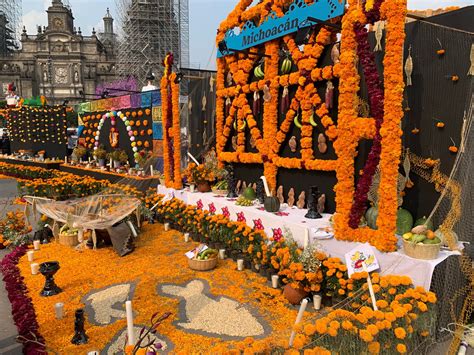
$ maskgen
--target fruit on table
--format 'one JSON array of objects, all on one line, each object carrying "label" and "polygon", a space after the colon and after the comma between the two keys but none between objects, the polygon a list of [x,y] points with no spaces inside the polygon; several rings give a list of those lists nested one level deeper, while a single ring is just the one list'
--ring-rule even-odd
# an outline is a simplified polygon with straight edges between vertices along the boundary
[{"label": "fruit on table", "polygon": [[246,199],[251,200],[257,199],[256,198],[256,194],[253,188],[251,187],[246,187],[242,194]]},{"label": "fruit on table", "polygon": [[208,248],[203,251],[199,253],[196,257],[196,259],[201,260],[207,260],[213,258],[217,256],[218,252],[217,250],[210,248]]},{"label": "fruit on table", "polygon": [[236,205],[243,206],[253,206],[253,199],[251,200],[246,198],[246,197],[242,195],[238,197],[236,201]]},{"label": "fruit on table", "polygon": [[421,217],[423,218],[419,218],[415,221],[414,226],[425,225],[426,225],[427,229],[432,230],[434,230],[434,228],[433,224],[431,220],[429,222],[426,217],[426,216]]},{"label": "fruit on table", "polygon": [[401,208],[397,211],[397,219],[396,226],[397,224],[397,229],[396,233],[399,235],[402,235],[408,232],[412,229],[413,223],[413,218],[410,212],[405,209]]}]

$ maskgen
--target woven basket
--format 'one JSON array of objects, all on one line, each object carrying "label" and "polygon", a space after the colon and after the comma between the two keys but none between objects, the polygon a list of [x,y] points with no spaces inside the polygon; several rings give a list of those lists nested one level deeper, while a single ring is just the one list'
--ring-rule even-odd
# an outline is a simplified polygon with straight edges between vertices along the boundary
[{"label": "woven basket", "polygon": [[441,243],[437,244],[415,244],[409,241],[403,240],[403,243],[405,254],[413,258],[427,260],[437,259],[441,247]]},{"label": "woven basket", "polygon": [[79,244],[78,239],[78,235],[77,233],[73,235],[68,235],[60,233],[59,236],[59,242],[62,246],[63,245],[74,247],[78,245]]},{"label": "woven basket", "polygon": [[214,269],[217,265],[218,260],[217,256],[207,260],[189,259],[188,260],[189,267],[193,270],[200,271],[206,271]]}]

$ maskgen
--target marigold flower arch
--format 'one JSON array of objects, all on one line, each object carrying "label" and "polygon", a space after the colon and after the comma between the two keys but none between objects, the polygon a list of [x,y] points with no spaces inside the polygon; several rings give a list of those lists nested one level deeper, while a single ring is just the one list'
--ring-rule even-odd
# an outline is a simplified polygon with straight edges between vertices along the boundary
[{"label": "marigold flower arch", "polygon": [[[335,41],[335,34],[323,26],[318,33],[313,33],[302,51],[295,43],[293,34],[268,42],[261,46],[267,56],[264,63],[264,79],[250,83],[251,72],[256,64],[257,56],[242,52],[217,59],[216,149],[220,163],[262,163],[271,190],[275,190],[278,169],[283,168],[328,171],[335,171],[338,181],[335,187],[336,199],[335,232],[338,239],[352,241],[369,242],[383,252],[396,250],[396,228],[398,163],[401,151],[401,135],[400,122],[403,115],[402,106],[403,87],[402,60],[406,4],[405,0],[386,1],[376,0],[365,3],[350,4],[342,20],[342,33],[340,62],[332,66],[318,67],[318,61],[325,46]],[[385,19],[386,41],[384,64],[384,106],[383,123],[378,131],[374,119],[358,117],[357,100],[360,79],[357,68],[357,43],[354,27],[357,23],[364,24]],[[377,134],[381,135],[379,210],[377,222],[378,230],[349,227],[349,218],[354,198],[354,159],[357,155],[357,147],[361,139],[373,139]],[[257,25],[265,20],[272,10],[280,17],[294,0],[264,0],[249,8],[253,0],[241,0],[220,27],[216,39],[218,44],[224,38],[226,31],[238,27],[242,28],[247,20],[253,20]],[[313,152],[313,128],[309,121],[314,113],[325,129],[325,135],[331,139],[337,156],[336,160],[315,159]],[[337,127],[331,118],[328,111],[315,86],[318,81],[328,80],[339,77],[339,95]],[[301,158],[284,158],[279,154],[295,116],[301,110]],[[259,128],[246,96],[265,89],[272,97],[264,103],[262,129]],[[289,86],[297,86],[296,93],[282,123],[278,123],[279,89]],[[285,75],[279,75],[279,51],[282,46],[286,46],[298,71]],[[247,126],[259,152],[247,152],[245,145],[245,130]],[[225,151],[231,131],[236,126],[237,142],[235,151]],[[232,77],[233,82],[229,85],[227,76]],[[259,47],[250,50],[255,53]],[[307,4],[313,0],[305,0]]]}]

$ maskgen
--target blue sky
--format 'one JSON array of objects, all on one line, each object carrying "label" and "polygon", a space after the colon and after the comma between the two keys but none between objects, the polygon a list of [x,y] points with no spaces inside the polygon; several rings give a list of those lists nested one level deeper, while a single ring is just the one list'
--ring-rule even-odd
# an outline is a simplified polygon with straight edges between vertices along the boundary
[{"label": "blue sky", "polygon": [[[238,2],[238,0],[189,0],[190,44],[190,58],[191,66],[207,69],[215,69],[215,63],[214,40],[217,28],[221,22]],[[84,34],[90,34],[93,27],[97,29],[102,27],[102,18],[109,6],[112,14],[116,18],[116,11],[115,0],[69,0],[75,19],[75,27],[81,27]],[[36,24],[46,25],[46,15],[45,10],[51,5],[51,0],[23,0],[23,21],[29,33],[36,33]],[[473,0],[408,0],[408,8],[413,9],[440,8],[448,6],[465,6],[473,4]]]}]

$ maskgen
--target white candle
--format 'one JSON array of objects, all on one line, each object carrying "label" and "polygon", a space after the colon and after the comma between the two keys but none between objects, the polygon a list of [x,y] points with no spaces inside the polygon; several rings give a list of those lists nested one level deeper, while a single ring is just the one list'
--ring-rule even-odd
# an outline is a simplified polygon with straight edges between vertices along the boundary
[{"label": "white candle", "polygon": [[91,157],[89,155],[88,160],[88,162],[91,163]]},{"label": "white candle", "polygon": [[219,249],[219,257],[222,261],[223,260],[226,258],[225,251],[227,250],[223,249]]},{"label": "white candle", "polygon": [[374,291],[369,272],[368,271],[365,262],[362,262],[362,265],[365,272],[367,272],[368,275],[367,280],[369,291],[371,298],[373,306],[374,311],[377,311],[378,309],[378,308],[376,304],[376,300]]},{"label": "white candle", "polygon": [[164,229],[165,231],[169,231],[170,229],[170,224],[168,223],[164,223]]},{"label": "white candle", "polygon": [[189,242],[190,237],[189,233],[185,233],[184,236],[184,240],[185,242]]},{"label": "white candle", "polygon": [[199,166],[200,164],[193,155],[189,152],[187,152],[187,154],[196,164],[197,165]]},{"label": "white candle", "polygon": [[39,264],[37,263],[33,263],[31,264],[30,265],[31,269],[31,273],[34,275],[37,275],[39,271]]},{"label": "white candle", "polygon": [[272,283],[272,287],[276,289],[277,287],[278,289],[278,284],[279,276],[277,275],[272,275],[271,279]]},{"label": "white candle", "polygon": [[78,231],[78,242],[81,243],[83,242],[84,238],[83,239],[84,231],[81,227]]},{"label": "white candle", "polygon": [[81,164],[82,162],[82,156],[79,161]]},{"label": "white candle", "polygon": [[68,162],[68,160],[67,156],[65,156],[64,161],[65,164],[69,163]]},{"label": "white candle", "polygon": [[28,251],[27,253],[28,261],[31,262],[34,260],[34,251]]},{"label": "white candle", "polygon": [[[308,303],[308,299],[304,298],[302,302],[297,316],[296,320],[294,324],[295,326],[299,324],[300,323],[302,319],[306,308]],[[289,346],[292,347],[294,339],[296,334],[294,330],[293,330],[290,337]]]},{"label": "white candle", "polygon": [[270,192],[265,176],[261,176],[260,178],[263,182],[266,195],[269,197],[271,196],[270,193]]},{"label": "white candle", "polygon": [[34,240],[36,241],[33,241],[34,250],[40,250],[40,241],[38,240]]},{"label": "white candle", "polygon": [[113,160],[114,159],[110,158],[110,168],[114,167],[113,166]]},{"label": "white candle", "polygon": [[322,296],[317,294],[314,294],[313,297],[313,306],[315,310],[319,310],[321,307]]},{"label": "white candle", "polygon": [[62,319],[64,315],[64,304],[62,303],[56,303],[54,307],[55,309],[56,320],[57,319]]},{"label": "white candle", "polygon": [[309,232],[308,228],[305,228],[304,239],[304,249],[305,249],[309,246],[310,242],[309,236]]},{"label": "white candle", "polygon": [[128,345],[135,345],[135,335],[133,321],[133,317],[132,302],[130,301],[126,301],[126,311],[127,325]]},{"label": "white candle", "polygon": [[154,174],[153,166],[151,164],[150,166],[150,175],[153,176]]},{"label": "white candle", "polygon": [[244,260],[242,259],[238,259],[237,262],[237,267],[238,271],[243,271],[244,269]]},{"label": "white candle", "polygon": [[195,190],[195,186],[196,185],[192,184],[190,186],[190,191],[192,194]]}]

